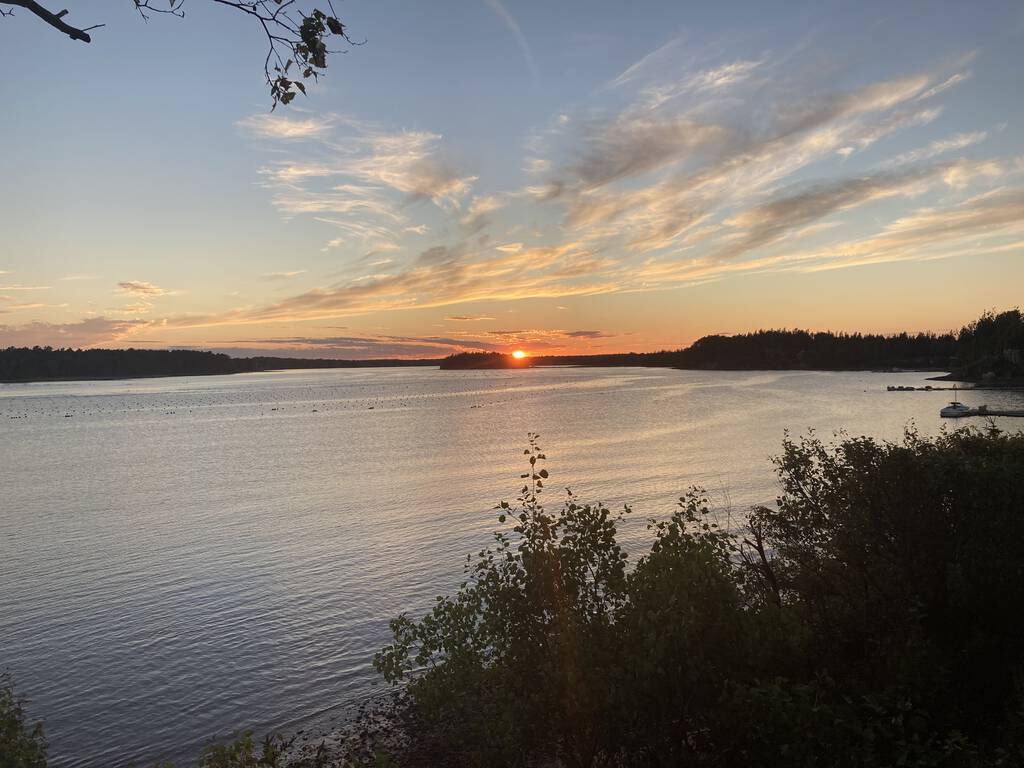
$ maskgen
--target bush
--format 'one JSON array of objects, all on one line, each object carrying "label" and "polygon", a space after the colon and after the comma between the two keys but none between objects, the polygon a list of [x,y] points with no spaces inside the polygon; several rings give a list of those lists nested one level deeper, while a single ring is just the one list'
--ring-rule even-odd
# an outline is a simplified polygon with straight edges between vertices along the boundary
[{"label": "bush", "polygon": [[787,607],[808,630],[807,661],[842,673],[849,682],[870,690],[897,681],[949,705],[948,720],[982,730],[1020,696],[1020,664],[1024,656],[1024,622],[1014,606],[1024,605],[1024,436],[962,430],[929,441],[910,431],[901,444],[879,444],[867,438],[851,438],[830,449],[816,440],[786,444],[778,463],[784,491],[775,509],[756,509],[752,516],[776,552],[775,573]]},{"label": "bush", "polygon": [[718,529],[699,489],[688,492],[670,519],[651,523],[652,545],[631,570],[616,535],[621,514],[568,497],[557,512],[548,512],[540,500],[547,474],[536,436],[531,435],[525,484],[515,504],[501,503],[494,544],[467,560],[465,582],[454,596],[441,598],[420,622],[401,615],[391,623],[395,641],[375,656],[375,664],[389,682],[408,681],[409,700],[424,724],[422,739],[442,739],[450,765],[560,765],[970,766],[1020,764],[1024,759],[1021,715],[1024,633],[1024,435],[962,430],[928,440],[910,430],[899,443],[844,437],[829,446],[814,437],[786,442],[777,463],[782,491],[774,507],[754,508],[739,529]]},{"label": "bush", "polygon": [[41,723],[31,725],[26,722],[26,714],[24,708],[24,700],[15,695],[10,677],[6,674],[0,676],[0,768],[45,768],[47,746]]}]

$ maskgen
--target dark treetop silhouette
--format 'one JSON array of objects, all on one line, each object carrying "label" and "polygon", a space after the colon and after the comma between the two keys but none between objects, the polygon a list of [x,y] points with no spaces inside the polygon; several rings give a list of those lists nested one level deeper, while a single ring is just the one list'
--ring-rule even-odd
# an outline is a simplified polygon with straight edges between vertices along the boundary
[{"label": "dark treetop silhouette", "polygon": [[1024,645],[1022,557],[1024,553],[1024,434],[1003,434],[994,428],[922,437],[910,429],[899,443],[842,435],[830,444],[812,437],[786,441],[776,463],[781,490],[775,502],[730,519],[712,513],[700,488],[690,489],[672,517],[651,520],[647,547],[624,548],[619,528],[628,514],[567,495],[559,505],[540,501],[549,475],[536,440],[531,438],[517,501],[500,503],[492,544],[465,559],[461,587],[418,620],[403,613],[391,622],[393,640],[373,661],[386,680],[405,683],[414,736],[389,765],[417,766],[648,766],[802,768],[989,768],[1024,765],[1024,725],[1020,682]]},{"label": "dark treetop silhouette", "polygon": [[[331,0],[325,0],[327,11],[293,0],[206,0],[241,12],[261,28],[266,37],[268,49],[264,64],[264,70],[275,108],[278,103],[288,104],[298,92],[305,93],[304,80],[316,80],[326,68],[328,56],[333,52],[328,49],[329,40],[340,38],[349,45],[359,45],[349,38],[344,24],[338,19]],[[71,39],[88,43],[92,41],[89,31],[105,26],[101,23],[83,27],[74,26],[67,21],[69,10],[53,12],[34,0],[3,0],[0,4],[0,16],[13,18],[15,8],[25,9]],[[144,21],[153,13],[184,18],[186,1],[180,0],[148,0],[131,0]]]},{"label": "dark treetop silhouette", "polygon": [[999,314],[986,313],[956,333],[934,334],[929,333],[881,335],[877,334],[814,332],[803,330],[765,330],[729,336],[711,335],[700,338],[688,348],[645,353],[539,356],[518,360],[498,352],[470,352],[451,355],[441,362],[441,367],[448,370],[506,368],[554,365],[672,367],[684,369],[761,370],[877,370],[899,368],[926,370],[951,370],[953,379],[1016,383],[1024,377],[1021,352],[1024,347],[1024,319],[1017,308]]}]

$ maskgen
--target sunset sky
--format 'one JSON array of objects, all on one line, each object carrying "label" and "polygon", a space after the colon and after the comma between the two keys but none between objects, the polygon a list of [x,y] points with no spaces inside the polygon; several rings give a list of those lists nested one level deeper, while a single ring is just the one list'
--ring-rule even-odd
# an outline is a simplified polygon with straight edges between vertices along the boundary
[{"label": "sunset sky", "polygon": [[748,3],[346,0],[335,7],[361,46],[334,58],[322,83],[273,114],[262,74],[263,33],[235,12],[202,0],[187,0],[187,18],[140,20],[126,0],[66,1],[77,24],[105,23],[89,45],[71,41],[22,11],[0,24],[0,345],[181,347],[322,357],[434,357],[465,349],[602,352],[681,347],[703,334],[777,327],[870,331],[949,330],[988,310],[1021,305],[1024,294],[1024,8],[1020,2]]}]

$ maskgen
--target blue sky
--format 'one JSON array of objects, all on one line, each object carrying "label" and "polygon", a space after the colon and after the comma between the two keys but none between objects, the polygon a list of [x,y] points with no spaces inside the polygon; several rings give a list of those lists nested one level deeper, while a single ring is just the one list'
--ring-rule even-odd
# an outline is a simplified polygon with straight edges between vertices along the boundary
[{"label": "blue sky", "polygon": [[595,352],[680,346],[703,334],[780,326],[882,331],[954,328],[986,309],[1019,305],[1024,277],[1024,8],[1018,3],[723,3],[343,2],[335,7],[361,46],[332,60],[326,78],[304,98],[272,113],[261,67],[265,50],[260,31],[236,13],[203,0],[186,0],[186,18],[141,20],[122,1],[69,2],[70,21],[103,24],[88,45],[68,40],[22,11],[0,21],[0,88],[0,345],[171,346],[338,357],[427,356],[484,348]]}]

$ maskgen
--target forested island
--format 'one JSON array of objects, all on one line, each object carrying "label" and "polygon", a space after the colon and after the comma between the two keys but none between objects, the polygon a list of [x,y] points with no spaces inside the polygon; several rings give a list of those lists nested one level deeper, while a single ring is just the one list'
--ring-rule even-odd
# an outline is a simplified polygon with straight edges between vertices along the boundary
[{"label": "forested island", "polygon": [[262,356],[245,358],[232,357],[227,354],[192,350],[111,349],[57,349],[39,346],[30,348],[11,347],[0,350],[0,382],[22,382],[29,381],[107,379],[194,375],[216,375],[277,370],[409,366],[437,366],[438,360],[409,360],[387,359],[369,360],[313,359]]},{"label": "forested island", "polygon": [[955,366],[957,341],[953,334],[900,334],[891,336],[852,334],[798,330],[760,330],[731,336],[713,335],[702,337],[686,348],[645,353],[582,355],[541,355],[518,359],[499,352],[469,352],[449,356],[440,364],[443,369],[478,369],[568,365],[587,366],[637,366],[711,370],[861,370],[903,368],[930,370],[950,370]]},{"label": "forested island", "polygon": [[1024,378],[1024,319],[1018,308],[997,314],[988,312],[956,333],[878,334],[815,332],[804,330],[763,330],[737,335],[711,335],[700,338],[687,348],[646,353],[552,356],[533,356],[520,359],[499,352],[474,352],[451,355],[441,362],[441,368],[449,370],[510,368],[563,365],[592,366],[640,366],[703,370],[891,370],[898,369],[951,371],[950,378],[957,380],[1015,383]]}]

